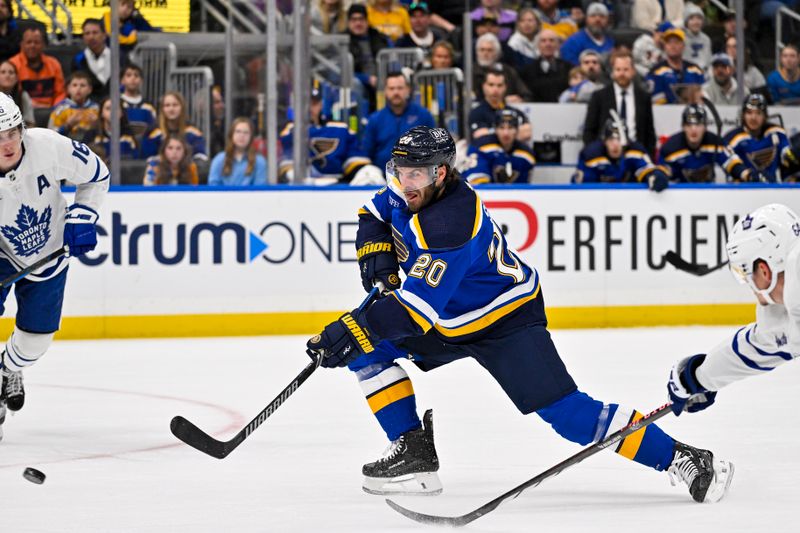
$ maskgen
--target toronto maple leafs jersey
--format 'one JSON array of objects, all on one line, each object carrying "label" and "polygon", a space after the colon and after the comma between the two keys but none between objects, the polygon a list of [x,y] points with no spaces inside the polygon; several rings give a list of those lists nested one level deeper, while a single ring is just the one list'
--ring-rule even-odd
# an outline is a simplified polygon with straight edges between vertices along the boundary
[{"label": "toronto maple leafs jersey", "polygon": [[746,168],[741,160],[717,135],[706,131],[697,149],[692,149],[688,144],[685,133],[679,132],[669,138],[662,147],[659,154],[659,164],[668,169],[671,179],[684,183],[704,183],[713,182],[715,177],[714,168],[716,163],[725,170],[727,175],[736,180],[742,180],[746,178]]},{"label": "toronto maple leafs jersey", "polygon": [[[312,181],[319,178],[333,178],[339,181],[348,182],[352,179],[357,171],[365,165],[371,162],[359,146],[359,142],[354,132],[343,122],[330,121],[319,125],[309,125],[309,162]],[[283,175],[292,168],[293,146],[293,123],[289,122],[281,133],[280,138],[283,150],[283,158],[279,166],[279,173]]]},{"label": "toronto maple leafs jersey", "polygon": [[536,161],[532,150],[524,144],[515,140],[509,151],[504,150],[495,133],[483,136],[470,145],[468,155],[470,168],[466,169],[462,175],[472,184],[491,183],[529,183]]},{"label": "toronto maple leafs jersey", "polygon": [[744,127],[738,127],[727,133],[724,137],[724,141],[740,158],[748,167],[756,171],[769,182],[775,182],[781,179],[780,173],[782,161],[786,156],[789,149],[789,142],[784,129],[776,125],[767,123],[763,129],[763,135],[754,138]]},{"label": "toronto maple leafs jersey", "polygon": [[[731,383],[747,377],[766,373],[800,355],[800,245],[796,245],[788,254],[784,274],[783,304],[756,305],[756,322],[740,328],[731,338],[725,340],[709,352],[704,361],[696,370],[696,375],[700,384],[710,390],[717,390]],[[796,234],[800,234],[800,225],[795,230]]]},{"label": "toronto maple leafs jersey", "polygon": [[[97,211],[109,188],[109,171],[104,162],[84,144],[43,128],[33,128],[27,130],[23,138],[23,155],[17,167],[0,176],[0,257],[9,260],[19,271],[63,246],[63,232],[67,203],[61,191],[61,185],[64,180],[77,186],[74,202]],[[63,256],[28,276],[28,280],[41,281],[53,277],[66,267],[67,261]]]},{"label": "toronto maple leafs jersey", "polygon": [[445,187],[444,194],[417,213],[408,211],[398,182],[394,179],[359,211],[358,249],[376,242],[393,243],[400,266],[406,275],[401,287],[373,304],[365,315],[370,328],[379,338],[393,340],[422,335],[433,329],[438,337],[449,343],[457,344],[469,342],[490,334],[502,334],[501,328],[509,328],[531,323],[546,324],[543,304],[540,292],[538,273],[524,262],[507,244],[503,233],[491,217],[475,191],[463,180],[451,181]]},{"label": "toronto maple leafs jersey", "polygon": [[664,172],[655,167],[647,153],[646,149],[638,143],[632,143],[623,149],[621,157],[614,159],[609,156],[604,141],[598,140],[589,144],[580,152],[578,165],[575,173],[572,178],[572,183],[609,183],[642,182],[647,183],[647,178],[654,172]]}]

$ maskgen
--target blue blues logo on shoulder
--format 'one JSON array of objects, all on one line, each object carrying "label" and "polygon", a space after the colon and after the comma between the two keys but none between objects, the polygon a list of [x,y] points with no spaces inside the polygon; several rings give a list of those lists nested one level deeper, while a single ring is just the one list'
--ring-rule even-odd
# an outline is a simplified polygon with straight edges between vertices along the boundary
[{"label": "blue blues logo on shoulder", "polygon": [[50,228],[52,210],[49,206],[45,209],[40,217],[38,212],[30,206],[22,205],[16,217],[16,226],[5,225],[0,228],[4,237],[14,246],[14,252],[17,256],[26,257],[36,254],[46,245],[51,235]]}]

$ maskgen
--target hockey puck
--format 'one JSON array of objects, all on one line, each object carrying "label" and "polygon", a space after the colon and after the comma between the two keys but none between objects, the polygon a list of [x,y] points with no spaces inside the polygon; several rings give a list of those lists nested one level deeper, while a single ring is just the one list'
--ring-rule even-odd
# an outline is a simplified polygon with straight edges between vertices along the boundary
[{"label": "hockey puck", "polygon": [[32,483],[37,484],[43,484],[46,478],[45,474],[38,470],[30,467],[26,467],[23,473],[24,478]]}]

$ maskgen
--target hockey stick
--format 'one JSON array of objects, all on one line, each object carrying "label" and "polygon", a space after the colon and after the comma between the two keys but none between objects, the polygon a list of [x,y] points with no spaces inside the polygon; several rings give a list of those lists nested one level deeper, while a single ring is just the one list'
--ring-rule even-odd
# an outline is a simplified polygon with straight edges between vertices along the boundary
[{"label": "hockey stick", "polygon": [[439,516],[420,513],[405,508],[387,498],[386,503],[393,509],[406,517],[421,523],[459,527],[463,526],[489,513],[506,501],[517,497],[528,488],[537,486],[546,480],[581,462],[585,459],[615,444],[621,440],[652,423],[671,412],[671,406],[669,402],[612,434],[601,441],[589,446],[572,456],[487,503],[464,515],[453,517]]},{"label": "hockey stick", "polygon": [[[283,404],[314,372],[320,365],[322,357],[318,355],[257,415],[240,431],[234,437],[227,441],[221,441],[214,438],[200,429],[194,424],[182,416],[175,416],[170,423],[170,429],[174,436],[190,446],[206,454],[219,459],[224,459]],[[369,303],[378,292],[379,288],[375,286],[358,308],[359,312]]]},{"label": "hockey stick", "polygon": [[682,258],[676,253],[672,251],[667,251],[664,257],[666,261],[677,269],[697,276],[703,276],[720,269],[727,265],[730,261],[726,260],[712,267],[691,263]]},{"label": "hockey stick", "polygon": [[0,288],[4,288],[16,282],[42,267],[48,263],[68,253],[68,247],[65,246],[52,252],[38,261],[22,270],[15,273],[0,281]]},{"label": "hockey stick", "polygon": [[[722,131],[723,123],[717,109],[711,100],[704,96],[703,95],[702,101],[705,106],[710,111],[715,122],[717,133],[717,142],[715,146],[714,162],[712,164],[712,181],[714,180],[713,171],[714,166],[717,162],[719,151],[720,143],[722,143]],[[728,181],[729,177],[727,169],[721,165],[724,173],[726,182]]]}]

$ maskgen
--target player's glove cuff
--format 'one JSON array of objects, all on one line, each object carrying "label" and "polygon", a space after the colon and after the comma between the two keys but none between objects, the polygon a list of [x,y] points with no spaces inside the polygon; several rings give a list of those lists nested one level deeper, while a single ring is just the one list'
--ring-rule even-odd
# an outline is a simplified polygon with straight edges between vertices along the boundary
[{"label": "player's glove cuff", "polygon": [[689,412],[695,412],[705,409],[714,403],[717,392],[708,390],[697,381],[696,370],[705,359],[706,354],[697,354],[678,361],[673,367],[669,376],[668,391],[673,411],[677,417],[685,410]]},{"label": "player's glove cuff", "polygon": [[389,242],[376,242],[368,241],[358,249],[357,255],[362,282],[365,291],[369,292],[377,282],[382,283],[386,292],[400,288],[399,265],[393,244]]}]

